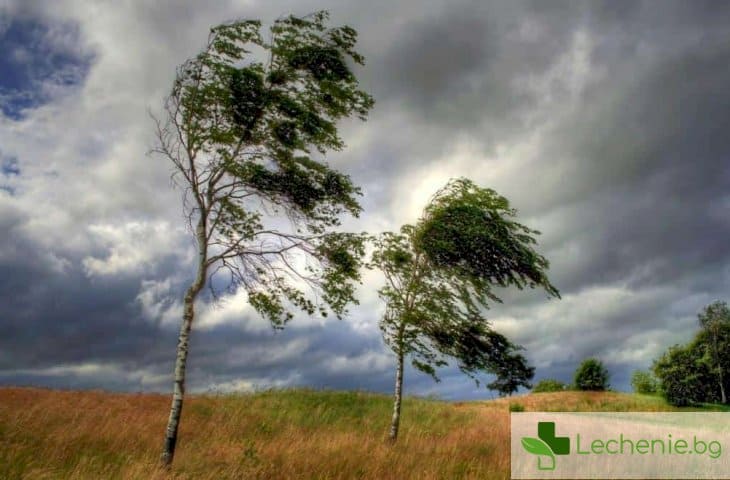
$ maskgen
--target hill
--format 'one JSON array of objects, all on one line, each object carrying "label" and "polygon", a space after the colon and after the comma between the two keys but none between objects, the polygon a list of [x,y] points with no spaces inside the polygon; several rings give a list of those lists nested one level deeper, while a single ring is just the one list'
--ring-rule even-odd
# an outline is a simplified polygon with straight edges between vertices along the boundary
[{"label": "hill", "polygon": [[402,479],[509,478],[509,404],[518,403],[528,411],[675,411],[660,398],[610,392],[569,392],[534,394],[484,402],[451,403],[429,399],[405,398],[400,439],[394,447],[385,442],[392,404],[389,396],[360,392],[289,390],[236,395],[192,395],[186,400],[174,468],[170,474],[156,468],[169,407],[169,396],[152,394],[115,394],[96,391],[60,391],[30,388],[0,388],[0,479],[213,479],[236,478],[285,479],[297,478],[338,479]]}]

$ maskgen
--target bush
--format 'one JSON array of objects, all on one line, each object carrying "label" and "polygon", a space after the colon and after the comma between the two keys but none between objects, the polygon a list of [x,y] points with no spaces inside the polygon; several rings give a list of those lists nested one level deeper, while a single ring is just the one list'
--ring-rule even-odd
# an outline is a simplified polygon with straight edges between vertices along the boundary
[{"label": "bush", "polygon": [[642,370],[636,370],[632,373],[631,380],[631,384],[635,393],[644,394],[649,394],[651,395],[659,393],[659,385],[658,381],[651,372]]},{"label": "bush", "polygon": [[532,392],[534,393],[555,392],[567,390],[568,386],[564,383],[558,380],[554,379],[542,379],[533,387]]},{"label": "bush", "polygon": [[588,358],[582,362],[576,371],[574,379],[575,388],[579,390],[590,391],[603,391],[609,389],[609,376],[608,372],[600,360],[593,358]]},{"label": "bush", "polygon": [[509,406],[509,411],[512,412],[524,412],[525,408],[522,404],[518,403],[510,403]]},{"label": "bush", "polygon": [[667,402],[675,406],[685,406],[705,402],[717,402],[718,398],[715,386],[716,380],[703,358],[704,354],[703,347],[696,342],[684,346],[676,345],[672,347],[662,356],[655,361],[653,368],[655,374],[660,381],[661,391]]}]

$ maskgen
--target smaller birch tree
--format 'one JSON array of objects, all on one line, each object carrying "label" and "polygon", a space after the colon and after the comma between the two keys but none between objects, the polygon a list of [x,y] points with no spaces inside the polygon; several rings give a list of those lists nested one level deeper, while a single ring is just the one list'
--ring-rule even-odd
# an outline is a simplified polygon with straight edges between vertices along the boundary
[{"label": "smaller birch tree", "polygon": [[521,362],[515,355],[516,347],[503,336],[492,330],[482,311],[491,302],[501,302],[493,287],[543,287],[550,296],[559,296],[559,292],[549,281],[545,273],[549,265],[546,259],[534,251],[535,235],[540,233],[513,221],[517,211],[510,208],[507,199],[490,189],[480,188],[468,179],[454,179],[435,194],[416,225],[404,225],[398,233],[386,232],[373,239],[374,249],[369,266],[383,272],[386,283],[378,292],[387,305],[380,326],[384,340],[396,355],[396,371],[393,412],[389,435],[390,441],[396,441],[399,431],[405,358],[409,357],[413,366],[438,381],[436,369],[448,364],[449,359],[453,359],[461,371],[478,381],[477,376],[480,372],[495,373],[504,378],[504,366]]}]

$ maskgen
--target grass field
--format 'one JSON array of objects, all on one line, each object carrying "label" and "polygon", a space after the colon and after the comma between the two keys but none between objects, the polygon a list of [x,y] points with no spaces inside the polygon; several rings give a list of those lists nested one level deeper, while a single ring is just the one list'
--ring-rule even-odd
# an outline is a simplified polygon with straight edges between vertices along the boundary
[{"label": "grass field", "polygon": [[156,469],[169,407],[169,396],[145,394],[115,394],[93,391],[78,392],[25,388],[0,388],[0,479],[214,479],[237,478],[282,479],[406,479],[509,478],[509,403],[518,403],[528,411],[673,411],[661,398],[618,393],[578,392],[544,393],[483,402],[454,403],[410,398],[404,400],[401,435],[395,446],[384,442],[391,411],[391,398],[370,393],[298,390],[272,391],[241,395],[189,396],[185,404],[175,462],[171,473]]}]

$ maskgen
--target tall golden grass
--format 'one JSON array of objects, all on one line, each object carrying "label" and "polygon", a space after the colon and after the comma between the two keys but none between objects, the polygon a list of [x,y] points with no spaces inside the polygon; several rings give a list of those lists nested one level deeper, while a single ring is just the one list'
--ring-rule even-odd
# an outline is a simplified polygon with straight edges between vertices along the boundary
[{"label": "tall golden grass", "polygon": [[300,390],[270,391],[240,395],[191,395],[186,399],[174,466],[168,473],[156,467],[169,407],[169,396],[152,394],[114,394],[97,391],[59,391],[30,388],[1,388],[0,393],[0,479],[216,479],[239,478],[276,479],[484,479],[509,478],[509,405],[518,403],[528,411],[648,411],[673,410],[658,398],[615,393],[568,392],[537,394],[484,402],[450,403],[425,399],[405,398],[400,436],[396,445],[386,443],[386,431],[390,417],[391,398],[369,393]]}]

